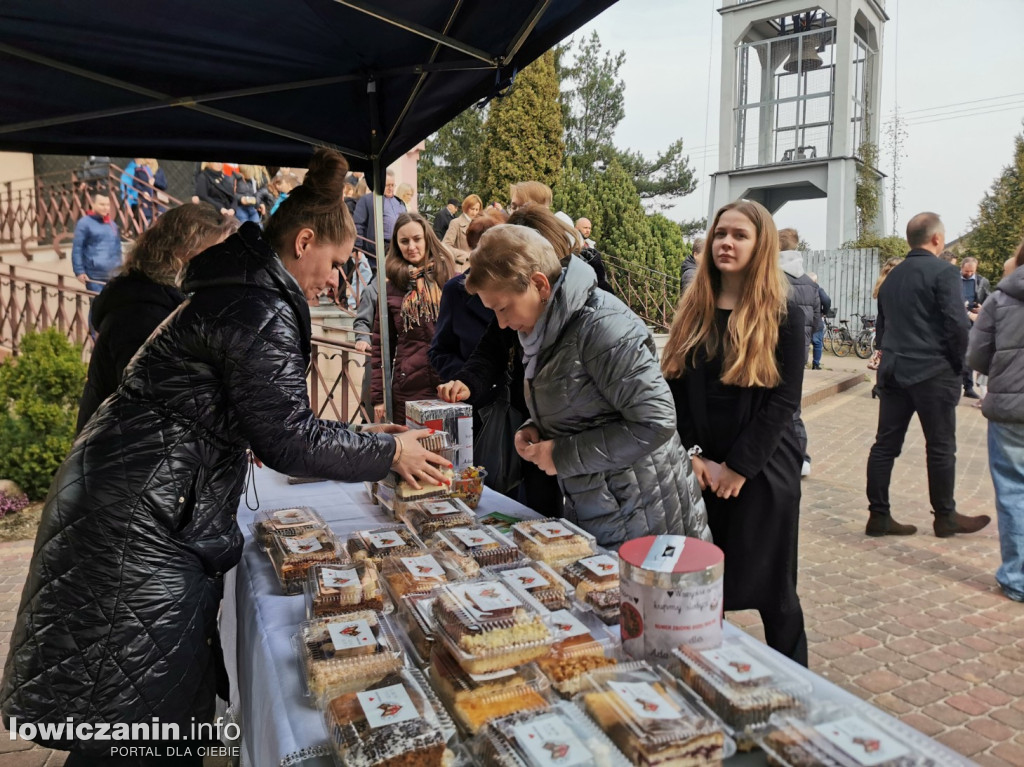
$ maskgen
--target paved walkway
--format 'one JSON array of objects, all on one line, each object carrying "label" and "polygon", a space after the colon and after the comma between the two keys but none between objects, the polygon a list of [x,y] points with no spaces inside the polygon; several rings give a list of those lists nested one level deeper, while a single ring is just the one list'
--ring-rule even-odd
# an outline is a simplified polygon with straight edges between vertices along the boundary
[{"label": "paved walkway", "polygon": [[[857,359],[838,360],[826,354],[826,371],[806,373],[804,416],[810,437],[814,471],[803,483],[800,590],[808,623],[812,669],[984,766],[1024,765],[1024,607],[1001,596],[992,575],[999,562],[996,524],[977,535],[938,540],[931,534],[922,437],[915,421],[894,472],[892,494],[898,519],[919,525],[920,533],[908,538],[868,538],[862,534],[866,518],[864,484],[866,458],[876,426],[877,408],[866,382],[836,394],[836,390],[861,379],[865,362]],[[966,399],[958,410],[957,498],[962,513],[993,513],[993,492],[987,469],[986,421]],[[29,542],[0,544],[0,656],[4,657],[31,550]],[[26,746],[0,733],[0,766],[37,767],[63,764],[63,756],[37,747],[12,753],[12,747]],[[754,635],[761,635],[757,613],[741,612],[729,617]]]}]

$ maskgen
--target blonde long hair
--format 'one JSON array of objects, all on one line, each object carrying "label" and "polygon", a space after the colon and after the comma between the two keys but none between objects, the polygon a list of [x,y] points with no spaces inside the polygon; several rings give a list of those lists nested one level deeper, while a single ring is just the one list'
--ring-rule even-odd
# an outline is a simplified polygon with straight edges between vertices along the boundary
[{"label": "blonde long hair", "polygon": [[[779,264],[779,242],[777,229],[771,216],[765,208],[756,202],[742,200],[723,206],[717,213],[707,235],[708,248],[693,281],[680,299],[662,358],[662,371],[667,379],[682,378],[688,365],[693,364],[701,351],[706,359],[713,359],[722,345],[724,352],[721,379],[723,384],[745,387],[777,387],[782,381],[775,353],[779,338],[779,327],[786,316],[788,287]],[[713,251],[716,230],[722,214],[733,209],[747,217],[755,227],[756,239],[739,300],[729,319],[725,338],[720,340],[715,318],[716,303],[722,288],[721,273],[714,262]]]},{"label": "blonde long hair", "polygon": [[904,259],[900,257],[895,257],[887,260],[881,268],[880,273],[873,288],[872,295],[874,299],[878,299],[878,294],[881,287],[886,278],[893,268],[903,261]]}]

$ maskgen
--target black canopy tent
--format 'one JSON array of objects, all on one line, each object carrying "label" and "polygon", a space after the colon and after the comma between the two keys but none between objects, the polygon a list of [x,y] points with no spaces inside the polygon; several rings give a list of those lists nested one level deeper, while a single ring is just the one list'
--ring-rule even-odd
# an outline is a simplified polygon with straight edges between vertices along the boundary
[{"label": "black canopy tent", "polygon": [[[211,0],[153,0],[147,3],[112,0],[5,0],[0,9],[0,150],[78,154],[101,154],[203,160],[223,158],[241,162],[305,166],[315,145],[335,147],[348,157],[353,168],[373,174],[378,254],[383,251],[380,191],[386,166],[476,101],[497,95],[510,86],[518,70],[608,7],[614,0]],[[390,358],[386,322],[382,320],[382,359]],[[390,370],[384,365],[384,382],[391,417]],[[380,310],[386,317],[386,291],[380,290]]]}]

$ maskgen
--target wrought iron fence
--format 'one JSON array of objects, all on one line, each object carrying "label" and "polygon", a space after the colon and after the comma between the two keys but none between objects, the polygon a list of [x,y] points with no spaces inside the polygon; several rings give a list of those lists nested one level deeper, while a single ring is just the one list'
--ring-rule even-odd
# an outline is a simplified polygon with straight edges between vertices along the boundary
[{"label": "wrought iron fence", "polygon": [[350,423],[373,423],[372,413],[368,413],[361,400],[361,387],[366,355],[356,350],[351,342],[338,341],[314,334],[311,346],[311,364],[308,376],[311,406],[317,417],[344,421]]},{"label": "wrought iron fence", "polygon": [[607,276],[614,293],[657,332],[667,332],[671,325],[680,291],[680,281],[679,277],[630,264],[607,254],[602,254],[602,259],[606,267]]},{"label": "wrought iron fence", "polygon": [[0,345],[12,350],[16,354],[23,336],[27,333],[56,327],[70,342],[82,348],[83,359],[87,358],[92,348],[92,339],[89,332],[88,316],[92,298],[95,294],[88,290],[76,279],[43,271],[27,266],[0,263]]},{"label": "wrought iron fence", "polygon": [[123,238],[133,239],[166,209],[180,205],[181,201],[144,182],[138,182],[142,187],[138,192],[147,202],[132,209],[129,197],[121,188],[122,167],[112,164],[106,166],[106,175],[85,180],[79,171],[59,171],[26,179],[0,184],[0,243],[19,243],[27,256],[30,243],[50,244],[62,255],[62,243],[73,235],[75,225],[90,208],[92,195],[107,194],[111,201],[111,215],[118,225]]}]

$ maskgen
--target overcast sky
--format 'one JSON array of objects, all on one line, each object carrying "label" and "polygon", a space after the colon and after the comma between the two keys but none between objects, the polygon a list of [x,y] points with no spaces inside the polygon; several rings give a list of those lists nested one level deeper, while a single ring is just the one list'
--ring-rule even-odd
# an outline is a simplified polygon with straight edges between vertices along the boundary
[{"label": "overcast sky", "polygon": [[[930,209],[943,216],[949,240],[967,231],[983,194],[1012,158],[1014,136],[1022,131],[1024,112],[1024,46],[1015,36],[1024,26],[1024,0],[884,0],[889,19],[883,30],[883,74],[881,99],[883,128],[897,107],[906,120],[906,154],[900,174],[901,190],[897,226],[901,234],[910,215]],[[650,156],[682,136],[701,185],[667,214],[678,220],[707,215],[710,174],[717,170],[717,160],[721,33],[720,0],[621,0],[575,36],[597,31],[606,49],[626,51],[626,62],[621,71],[626,87],[626,116],[617,130],[617,145],[643,151]],[[825,200],[787,204],[775,214],[780,226],[795,226],[812,248],[824,248]],[[887,228],[892,229],[890,199],[885,199]],[[891,160],[883,155],[881,171],[891,172]]]}]

